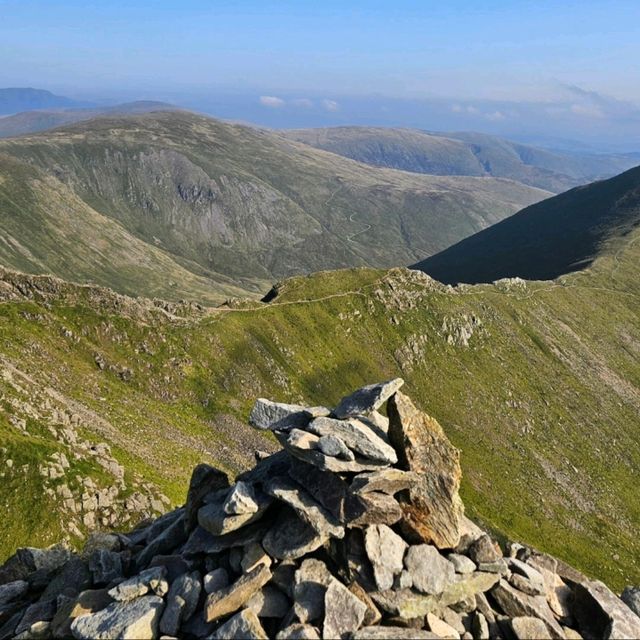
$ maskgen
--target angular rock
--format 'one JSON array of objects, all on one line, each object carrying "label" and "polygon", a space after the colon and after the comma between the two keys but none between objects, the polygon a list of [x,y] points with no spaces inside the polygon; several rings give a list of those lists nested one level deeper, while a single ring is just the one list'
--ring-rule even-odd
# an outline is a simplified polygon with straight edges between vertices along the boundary
[{"label": "angular rock", "polygon": [[551,640],[552,636],[550,635],[546,625],[541,619],[534,617],[516,617],[511,620],[511,631],[517,640]]},{"label": "angular rock", "polygon": [[21,597],[27,593],[29,586],[28,582],[21,580],[15,580],[17,581],[10,582],[0,586],[0,605],[8,603]]},{"label": "angular rock", "polygon": [[202,463],[196,466],[192,473],[186,500],[185,513],[185,526],[189,532],[197,525],[197,514],[198,510],[202,505],[205,496],[212,492],[229,487],[229,480],[227,474],[207,464]]},{"label": "angular rock", "polygon": [[315,529],[320,536],[331,536],[339,538],[344,537],[344,528],[336,518],[297,484],[289,478],[272,478],[264,487],[265,491],[271,496],[285,503],[295,511],[297,515]]},{"label": "angular rock", "polygon": [[271,557],[282,560],[299,558],[314,551],[325,544],[328,539],[328,535],[319,535],[313,527],[296,515],[293,509],[282,509],[279,517],[267,532],[262,541],[262,546]]},{"label": "angular rock", "polygon": [[498,561],[502,559],[502,554],[498,546],[487,534],[484,534],[470,545],[468,552],[469,557],[477,564],[484,563],[489,563]]},{"label": "angular rock", "polygon": [[337,473],[356,473],[373,470],[388,466],[387,463],[369,460],[356,456],[354,461],[341,460],[324,454],[317,448],[319,437],[313,434],[293,428],[289,433],[276,432],[276,438],[291,455],[322,469]]},{"label": "angular rock", "polygon": [[312,622],[322,620],[325,614],[324,599],[327,588],[334,578],[322,561],[315,559],[305,559],[295,574],[294,597],[294,611],[301,623]]},{"label": "angular rock", "polygon": [[123,576],[122,560],[120,554],[115,552],[104,549],[97,549],[89,556],[89,569],[92,575],[94,584],[99,585],[107,584],[115,580],[121,580]]},{"label": "angular rock", "polygon": [[286,431],[294,428],[299,428],[304,429],[313,417],[312,411],[303,406],[275,402],[262,398],[256,400],[249,417],[249,423],[252,427],[263,430],[272,430]]},{"label": "angular rock", "polygon": [[540,618],[544,622],[547,629],[552,638],[563,638],[564,635],[552,612],[543,596],[531,596],[519,591],[511,586],[508,582],[503,579],[492,589],[491,593],[494,599],[505,614],[512,618],[517,617],[533,617]]},{"label": "angular rock", "polygon": [[512,586],[526,594],[533,596],[545,595],[545,588],[543,583],[539,584],[532,581],[522,575],[513,572],[507,579]]},{"label": "angular rock", "polygon": [[166,568],[167,573],[166,577],[168,582],[171,583],[177,578],[183,574],[188,572],[192,567],[192,563],[183,557],[184,556],[173,554],[175,555],[161,555],[155,556],[149,564],[149,568],[157,567],[161,566]]},{"label": "angular rock", "polygon": [[136,566],[140,569],[148,566],[152,558],[157,555],[170,553],[185,541],[187,537],[186,523],[184,511],[182,511],[177,518],[156,537],[150,541],[144,549],[136,558]]},{"label": "angular rock", "polygon": [[489,640],[490,636],[489,629],[489,625],[486,617],[480,611],[476,611],[472,618],[471,629],[474,640]]},{"label": "angular rock", "polygon": [[600,581],[588,581],[582,584],[576,584],[574,588],[574,601],[572,609],[582,635],[588,638],[601,638],[605,640],[612,638],[640,638],[640,618],[621,600]]},{"label": "angular rock", "polygon": [[65,564],[60,567],[51,575],[40,599],[54,599],[60,594],[71,597],[76,596],[79,592],[91,587],[92,583],[92,578],[86,561],[82,558],[77,556],[72,556]]},{"label": "angular rock", "polygon": [[249,524],[261,518],[272,502],[271,498],[260,491],[255,492],[257,510],[255,511],[236,515],[229,515],[224,508],[226,497],[219,494],[215,500],[206,504],[199,509],[198,514],[198,525],[216,536],[223,536]]},{"label": "angular rock", "polygon": [[266,584],[263,588],[252,596],[245,606],[252,610],[259,618],[284,618],[290,609],[291,605],[287,596],[274,586],[270,584]]},{"label": "angular rock", "polygon": [[324,638],[342,638],[354,632],[362,625],[367,609],[365,604],[339,581],[333,579],[328,586],[325,595],[325,611],[323,633]]},{"label": "angular rock", "polygon": [[446,557],[453,565],[455,569],[456,573],[465,575],[472,573],[476,570],[476,565],[471,559],[466,556],[459,554],[453,553]]},{"label": "angular rock", "polygon": [[177,636],[178,632],[183,621],[188,620],[194,613],[198,604],[202,586],[200,579],[200,575],[197,571],[190,573],[184,574],[176,579],[172,584],[166,599],[166,606],[159,625],[160,632],[165,635],[172,636]]},{"label": "angular rock", "polygon": [[466,554],[472,543],[486,533],[484,531],[463,514],[460,518],[459,525],[460,538],[458,543],[454,549],[455,552],[459,554]]},{"label": "angular rock", "polygon": [[261,564],[252,571],[242,576],[235,582],[229,586],[212,593],[207,597],[205,605],[205,618],[207,622],[211,622],[237,611],[245,605],[247,601],[271,579],[271,573],[268,568]]},{"label": "angular rock", "polygon": [[167,592],[169,588],[166,579],[166,571],[165,567],[155,567],[143,571],[138,575],[136,575],[122,582],[108,591],[109,596],[117,601],[129,601],[144,595],[151,591],[158,596],[164,596]]},{"label": "angular rock", "polygon": [[351,461],[355,460],[355,455],[347,446],[341,438],[332,434],[320,436],[316,447],[326,456],[335,457],[344,460]]},{"label": "angular rock", "polygon": [[216,554],[231,548],[240,547],[261,540],[264,534],[264,528],[269,526],[263,519],[259,521],[224,535],[217,536],[198,526],[194,530],[182,550],[182,554],[187,557],[194,556],[201,554]]},{"label": "angular rock", "polygon": [[430,631],[420,629],[388,626],[373,626],[369,627],[365,627],[355,632],[352,636],[352,640],[440,640],[439,636]]},{"label": "angular rock", "polygon": [[236,614],[216,630],[215,637],[218,640],[268,640],[268,637],[255,613],[249,609],[245,609]]},{"label": "angular rock", "polygon": [[459,640],[461,634],[455,629],[444,621],[439,618],[432,613],[428,613],[426,617],[427,625],[430,631],[434,633],[438,637],[444,639]]},{"label": "angular rock", "polygon": [[638,616],[640,616],[640,587],[626,586],[621,595],[621,600]]},{"label": "angular rock", "polygon": [[401,520],[403,513],[401,506],[391,495],[379,492],[370,492],[360,495],[354,496],[349,500],[345,519],[349,527],[362,527],[366,525],[383,524],[390,526]]},{"label": "angular rock", "polygon": [[341,420],[323,417],[314,419],[307,427],[308,431],[321,437],[333,435],[339,437],[349,449],[367,459],[388,464],[393,464],[397,462],[397,455],[394,449],[390,445],[377,435],[365,424],[357,419]]},{"label": "angular rock", "polygon": [[233,515],[253,514],[257,512],[259,507],[253,485],[239,480],[230,490],[223,504],[223,510],[226,514]]},{"label": "angular rock", "polygon": [[440,595],[455,579],[455,570],[454,565],[440,554],[434,546],[426,544],[409,546],[404,559],[404,564],[412,579],[413,588],[427,594]]},{"label": "angular rock", "polygon": [[375,411],[379,408],[405,383],[401,378],[396,378],[385,382],[365,386],[361,388],[349,395],[344,397],[332,413],[336,418],[341,419],[359,415],[367,415]]},{"label": "angular rock", "polygon": [[280,631],[276,636],[276,640],[320,640],[320,636],[317,629],[310,625],[298,623],[297,624],[293,624]]},{"label": "angular rock", "polygon": [[544,583],[545,595],[550,608],[561,621],[568,621],[572,620],[571,608],[573,600],[573,592],[555,572],[557,568],[557,563],[554,558],[541,554],[535,554],[528,559],[526,564],[531,566],[541,574]]},{"label": "angular rock", "polygon": [[117,552],[121,550],[123,546],[123,541],[119,535],[104,532],[97,531],[90,533],[83,547],[82,555],[87,558],[95,551],[102,550]]},{"label": "angular rock", "polygon": [[229,585],[229,579],[228,572],[223,568],[218,568],[206,574],[203,579],[205,592],[208,594],[221,590]]},{"label": "angular rock", "polygon": [[370,492],[381,492],[390,495],[394,495],[400,491],[410,488],[417,479],[413,473],[390,467],[378,471],[361,473],[354,478],[350,486],[351,491],[357,494],[364,494]]},{"label": "angular rock", "polygon": [[113,603],[97,613],[81,616],[75,619],[71,625],[72,635],[78,640],[109,640],[114,638],[144,640],[158,638],[158,626],[164,605],[162,598],[157,596],[142,596],[130,602],[117,602]]},{"label": "angular rock", "polygon": [[394,576],[402,571],[404,554],[407,546],[404,540],[386,525],[373,525],[366,528],[364,536],[366,553],[373,567],[374,577],[379,590],[383,591],[392,588]]},{"label": "angular rock", "polygon": [[38,624],[43,622],[48,623],[52,620],[55,615],[57,606],[55,600],[42,600],[28,606],[15,630],[16,637],[22,635],[20,634],[31,632],[41,626]]},{"label": "angular rock", "polygon": [[439,548],[455,548],[460,539],[460,522],[463,512],[463,505],[458,493],[461,480],[460,453],[449,441],[437,421],[416,408],[409,398],[398,392],[389,400],[388,411],[390,420],[389,438],[398,453],[402,468],[415,473],[419,478],[409,490],[406,502],[403,506],[404,514],[403,525],[413,540],[432,543]]},{"label": "angular rock", "polygon": [[18,549],[15,554],[8,559],[0,568],[0,585],[22,579],[31,578],[32,574],[37,571],[47,574],[56,570],[68,561],[71,556],[70,550],[66,547],[62,545],[55,545],[46,549],[40,549],[27,547]]},{"label": "angular rock", "polygon": [[[287,451],[281,450],[273,454],[269,455],[258,462],[253,468],[242,473],[236,477],[236,481],[241,481],[256,485],[261,485],[269,479],[273,477],[287,475],[291,461],[291,457]],[[287,438],[286,434],[282,437]]]},{"label": "angular rock", "polygon": [[266,554],[262,546],[258,543],[251,543],[244,548],[244,552],[240,564],[242,572],[245,573],[249,572],[259,564],[263,564],[268,567],[271,567],[272,561],[268,554]]},{"label": "angular rock", "polygon": [[108,594],[108,589],[100,589],[98,590],[87,590],[83,591],[67,605],[62,607],[58,606],[58,609],[51,623],[51,633],[54,638],[67,638],[71,636],[71,624],[78,617],[99,611],[113,603],[113,599]]},{"label": "angular rock", "polygon": [[477,567],[479,571],[483,571],[488,572],[497,573],[503,576],[507,576],[511,573],[507,564],[503,557],[497,560],[492,562],[482,562],[478,563]]},{"label": "angular rock", "polygon": [[380,612],[369,595],[361,585],[357,582],[352,582],[348,588],[351,593],[358,598],[365,605],[366,609],[362,623],[365,626],[371,626],[379,623],[382,617]]}]

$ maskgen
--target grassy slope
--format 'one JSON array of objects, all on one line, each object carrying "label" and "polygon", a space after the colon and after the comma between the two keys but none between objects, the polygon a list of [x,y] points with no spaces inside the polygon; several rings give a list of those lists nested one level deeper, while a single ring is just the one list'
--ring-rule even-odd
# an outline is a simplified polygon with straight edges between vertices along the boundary
[{"label": "grassy slope", "polygon": [[477,133],[428,133],[421,130],[347,126],[328,128],[293,130],[283,133],[288,137],[334,153],[379,167],[388,167],[421,173],[443,175],[491,176],[508,178],[557,193],[599,178],[611,176],[634,166],[634,159],[622,155],[564,154],[515,143],[494,136]]},{"label": "grassy slope", "polygon": [[[224,274],[237,282],[276,279],[323,269],[356,266],[386,267],[407,264],[439,250],[549,195],[545,192],[510,181],[487,178],[425,176],[390,170],[376,169],[287,140],[275,134],[223,123],[185,112],[161,112],[137,116],[102,118],[42,134],[0,141],[0,151],[38,167],[73,190],[93,210],[118,222],[131,235],[168,253],[189,270]],[[30,227],[26,225],[21,234],[15,233],[22,244],[29,247]]]},{"label": "grassy slope", "polygon": [[[234,470],[250,463],[250,448],[270,445],[243,425],[254,398],[259,395],[283,400],[333,404],[347,388],[401,374],[417,403],[438,418],[462,453],[464,498],[469,511],[497,531],[548,550],[616,586],[640,582],[638,526],[640,511],[636,488],[640,456],[637,429],[640,406],[639,284],[640,232],[610,241],[591,269],[551,282],[446,289],[418,272],[359,270],[324,273],[287,281],[269,306],[249,301],[211,312],[173,311],[183,318],[172,320],[158,311],[102,293],[39,280],[47,294],[28,288],[29,301],[20,297],[0,305],[0,350],[3,371],[10,363],[33,379],[31,395],[53,383],[64,401],[76,400],[109,422],[111,431],[87,419],[85,429],[95,441],[111,441],[117,459],[159,485],[176,503],[183,499],[190,467],[204,459]],[[37,528],[26,532],[18,518],[4,519],[1,552],[5,556],[17,543],[56,538],[62,528],[54,508],[44,509],[37,476],[29,483],[0,486],[0,503],[13,507],[24,503],[43,515]],[[0,418],[1,437],[31,466],[50,443],[41,419],[34,419],[34,437],[23,443],[8,421],[14,407]],[[16,295],[19,276],[6,276],[7,297]],[[112,371],[125,365],[135,372],[127,383]],[[116,369],[99,370],[95,363],[96,351]],[[5,400],[16,396],[9,384],[2,384]]]},{"label": "grassy slope", "polygon": [[577,270],[592,262],[611,235],[623,235],[640,224],[640,166],[608,180],[575,189],[522,210],[513,216],[456,244],[440,253],[420,262],[416,266],[441,281],[449,283],[465,282],[469,283],[490,282],[503,277],[522,277],[528,279],[550,279],[567,272]]}]

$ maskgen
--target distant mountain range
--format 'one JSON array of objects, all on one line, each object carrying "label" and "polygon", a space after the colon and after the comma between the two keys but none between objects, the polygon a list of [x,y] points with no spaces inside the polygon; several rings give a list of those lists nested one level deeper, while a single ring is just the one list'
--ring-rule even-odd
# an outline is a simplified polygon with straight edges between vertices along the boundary
[{"label": "distant mountain range", "polygon": [[577,188],[527,208],[495,225],[461,241],[449,248],[416,264],[416,267],[445,283],[472,283],[489,282],[506,277],[519,277],[532,280],[543,280],[555,278],[563,274],[585,268],[595,260],[601,252],[640,225],[640,166],[608,180]]},{"label": "distant mountain range", "polygon": [[10,114],[37,109],[79,108],[93,106],[89,103],[81,102],[62,96],[56,95],[46,90],[31,88],[0,88],[0,115]]},{"label": "distant mountain range", "polygon": [[42,133],[0,140],[0,263],[30,273],[51,273],[67,279],[108,285],[119,292],[176,299],[187,298],[216,304],[227,297],[266,292],[274,280],[320,270],[358,266],[387,267],[409,264],[433,254],[551,194],[511,180],[482,177],[426,175],[372,167],[292,141],[277,133],[229,124],[184,111],[160,111],[139,115],[107,115]]},{"label": "distant mountain range", "polygon": [[494,136],[474,132],[435,133],[412,129],[403,129],[348,126],[318,129],[289,130],[283,133],[286,137],[371,165],[427,174],[504,177],[556,193],[602,178],[610,177],[634,166],[640,162],[637,154],[598,154],[583,152],[562,153],[513,142]]}]

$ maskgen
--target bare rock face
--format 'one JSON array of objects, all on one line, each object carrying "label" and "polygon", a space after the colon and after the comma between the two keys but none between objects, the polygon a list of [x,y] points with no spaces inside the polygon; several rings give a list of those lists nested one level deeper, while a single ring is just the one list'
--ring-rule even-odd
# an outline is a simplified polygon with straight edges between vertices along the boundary
[{"label": "bare rock face", "polygon": [[404,517],[403,526],[414,540],[433,544],[440,549],[455,548],[460,539],[460,523],[464,508],[458,492],[461,478],[460,453],[449,441],[437,421],[426,414],[418,410],[409,398],[397,391],[387,404],[390,419],[389,438],[398,453],[400,464],[405,470],[413,472],[418,478],[409,490],[409,498],[403,502]]}]

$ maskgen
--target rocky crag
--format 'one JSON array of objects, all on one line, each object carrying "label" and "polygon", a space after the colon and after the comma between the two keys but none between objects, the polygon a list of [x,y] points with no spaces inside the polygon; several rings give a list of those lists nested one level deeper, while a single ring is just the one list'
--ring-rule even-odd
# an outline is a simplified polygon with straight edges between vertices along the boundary
[{"label": "rocky crag", "polygon": [[[127,533],[94,533],[78,555],[61,544],[47,549],[21,548],[0,568],[0,638],[301,638],[470,638],[640,638],[640,590],[627,588],[620,599],[601,582],[594,581],[555,558],[513,542],[502,550],[491,536],[467,519],[458,492],[460,477],[459,451],[451,445],[437,421],[419,410],[400,390],[402,379],[366,387],[344,398],[335,409],[289,405],[258,399],[249,420],[256,429],[271,430],[284,449],[272,455],[257,453],[254,468],[239,475],[233,486],[225,473],[203,463],[194,469],[185,505]],[[386,417],[380,410],[386,402]]]}]

